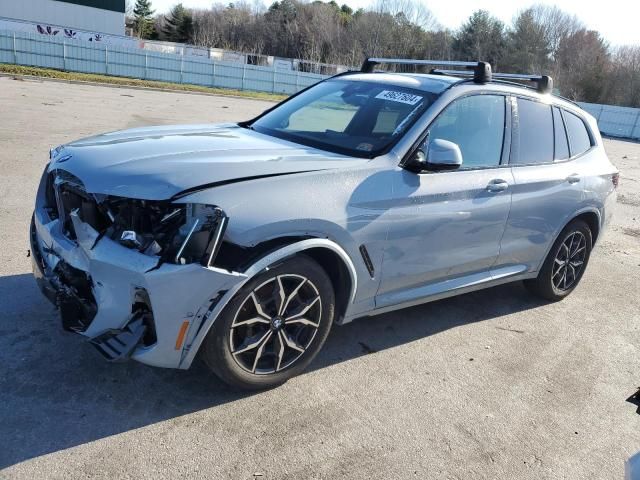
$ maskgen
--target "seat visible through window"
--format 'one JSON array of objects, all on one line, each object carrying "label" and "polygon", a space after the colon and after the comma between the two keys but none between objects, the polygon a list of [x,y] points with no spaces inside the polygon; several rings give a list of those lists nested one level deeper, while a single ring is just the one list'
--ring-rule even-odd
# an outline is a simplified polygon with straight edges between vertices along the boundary
[{"label": "seat visible through window", "polygon": [[505,124],[505,97],[501,95],[473,95],[456,100],[445,109],[432,124],[429,130],[429,140],[442,139],[456,143],[460,148],[463,159],[462,168],[474,168],[495,166],[499,165],[501,159]]}]

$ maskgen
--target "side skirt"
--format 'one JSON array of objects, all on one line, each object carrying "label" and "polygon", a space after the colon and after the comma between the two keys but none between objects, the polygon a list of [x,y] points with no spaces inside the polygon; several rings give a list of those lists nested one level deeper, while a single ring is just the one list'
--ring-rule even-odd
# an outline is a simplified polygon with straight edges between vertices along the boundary
[{"label": "side skirt", "polygon": [[347,323],[357,318],[365,316],[373,316],[405,308],[488,288],[503,284],[536,277],[538,272],[528,272],[525,265],[513,265],[476,273],[469,275],[426,285],[400,292],[393,292],[379,297],[376,301],[378,307],[365,315],[351,316],[344,319],[343,323]]}]

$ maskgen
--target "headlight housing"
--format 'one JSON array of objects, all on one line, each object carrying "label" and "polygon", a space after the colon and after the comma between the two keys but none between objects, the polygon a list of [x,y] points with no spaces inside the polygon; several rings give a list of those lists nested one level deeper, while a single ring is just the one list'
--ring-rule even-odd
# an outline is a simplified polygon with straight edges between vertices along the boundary
[{"label": "headlight housing", "polygon": [[174,263],[184,264],[198,262],[205,266],[211,266],[213,263],[221,245],[223,236],[227,225],[228,219],[220,207],[200,204],[185,204],[184,208],[186,213],[186,220],[184,224],[179,230],[178,238],[181,242],[173,258]]},{"label": "headlight housing", "polygon": [[159,257],[162,262],[179,264],[200,263],[205,266],[212,265],[221,243],[228,220],[223,211],[217,206],[200,204],[176,204],[165,201],[151,201],[108,196],[102,197],[96,196],[96,209],[80,211],[81,219],[93,225],[101,225],[100,234],[109,238],[128,248],[135,249],[144,254]]}]

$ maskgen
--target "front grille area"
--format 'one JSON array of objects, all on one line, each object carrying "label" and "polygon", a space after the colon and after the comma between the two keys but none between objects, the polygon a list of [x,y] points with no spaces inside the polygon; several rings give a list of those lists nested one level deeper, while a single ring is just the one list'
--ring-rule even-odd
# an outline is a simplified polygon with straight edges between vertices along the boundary
[{"label": "front grille area", "polygon": [[71,212],[76,211],[83,221],[90,224],[96,231],[101,231],[108,226],[109,222],[107,217],[101,211],[93,195],[87,193],[82,182],[78,178],[63,170],[54,170],[49,175],[47,179],[46,195],[47,207],[51,218],[61,220],[63,234],[72,240],[76,240],[76,235],[71,218]]}]

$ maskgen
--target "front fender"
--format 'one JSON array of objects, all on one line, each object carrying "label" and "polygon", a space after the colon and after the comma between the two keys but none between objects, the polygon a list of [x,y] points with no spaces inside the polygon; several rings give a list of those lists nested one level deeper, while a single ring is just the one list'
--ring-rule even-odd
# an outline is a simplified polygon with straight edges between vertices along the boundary
[{"label": "front fender", "polygon": [[[390,224],[388,220],[393,179],[397,172],[389,169],[389,159],[381,158],[358,168],[345,168],[263,179],[212,188],[181,198],[179,202],[213,204],[221,207],[229,219],[224,240],[230,244],[250,249],[270,240],[295,237],[302,238],[322,238],[330,240],[339,245],[351,258],[361,279],[356,296],[364,312],[375,297],[380,280],[383,255]],[[359,251],[364,245],[374,272],[369,276],[367,266]]]}]

